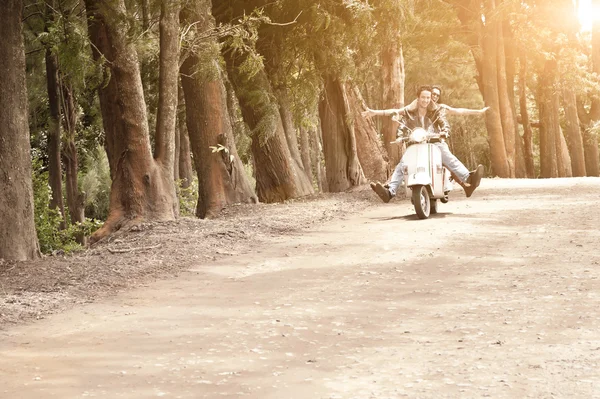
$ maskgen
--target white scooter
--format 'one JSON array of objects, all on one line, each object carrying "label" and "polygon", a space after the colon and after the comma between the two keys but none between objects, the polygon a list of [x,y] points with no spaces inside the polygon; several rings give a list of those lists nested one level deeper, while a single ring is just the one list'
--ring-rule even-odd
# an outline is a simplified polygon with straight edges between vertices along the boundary
[{"label": "white scooter", "polygon": [[449,199],[448,195],[454,186],[450,178],[451,172],[443,166],[441,151],[433,142],[443,140],[438,133],[429,132],[422,128],[416,128],[411,131],[407,127],[408,135],[405,134],[392,143],[407,143],[407,147],[402,159],[403,164],[404,184],[407,196],[410,196],[417,215],[420,219],[426,219],[432,214],[436,214],[438,210],[438,199],[443,203],[447,203]]}]

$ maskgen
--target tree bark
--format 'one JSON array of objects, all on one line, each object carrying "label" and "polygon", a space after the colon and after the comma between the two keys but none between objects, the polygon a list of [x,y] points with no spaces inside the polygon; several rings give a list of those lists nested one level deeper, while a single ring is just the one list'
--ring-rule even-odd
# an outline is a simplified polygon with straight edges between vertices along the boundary
[{"label": "tree bark", "polygon": [[509,177],[514,178],[516,175],[516,146],[515,142],[517,133],[515,130],[515,120],[511,101],[508,92],[508,87],[509,83],[507,79],[504,35],[501,22],[495,22],[497,29],[497,60],[498,92],[500,116],[505,145],[506,156],[509,170]]},{"label": "tree bark", "polygon": [[313,177],[311,161],[310,152],[310,136],[308,130],[304,127],[300,127],[299,132],[300,130],[300,148],[301,156],[303,167],[309,178],[312,182]]},{"label": "tree bark", "polygon": [[577,113],[576,95],[573,89],[565,87],[563,90],[563,107],[565,112],[566,132],[567,143],[571,157],[572,174],[576,177],[586,175],[585,157],[581,129]]},{"label": "tree bark", "polygon": [[189,134],[187,129],[185,105],[185,97],[182,85],[180,85],[179,90],[178,117],[177,127],[178,131],[176,135],[179,146],[177,153],[178,155],[175,169],[177,169],[177,179],[181,180],[181,188],[187,188],[191,185],[193,178],[193,172]]},{"label": "tree bark", "polygon": [[535,170],[533,158],[533,134],[529,120],[527,105],[526,85],[527,73],[527,60],[526,55],[521,55],[520,60],[519,87],[519,99],[521,118],[524,134],[523,138],[524,146],[524,154],[527,177],[531,178],[535,178]]},{"label": "tree bark", "polygon": [[281,88],[274,91],[275,92],[279,107],[279,111],[283,126],[286,139],[292,158],[296,165],[296,167],[304,172],[310,181],[310,176],[304,167],[299,147],[298,139],[294,123],[289,100],[285,91],[286,90]]},{"label": "tree bark", "polygon": [[226,56],[229,75],[236,91],[244,120],[252,131],[252,141],[251,148],[254,160],[256,179],[256,191],[260,201],[270,203],[279,202],[313,193],[312,185],[304,171],[298,167],[290,152],[277,104],[273,102],[273,91],[264,69],[259,70],[252,78],[245,77],[238,68],[243,59],[235,59]]},{"label": "tree bark", "polygon": [[48,142],[48,161],[49,183],[51,188],[52,196],[49,206],[53,209],[57,209],[60,213],[63,219],[63,229],[65,225],[66,217],[64,207],[62,185],[61,144],[61,124],[60,120],[61,112],[60,106],[59,75],[57,60],[56,55],[52,54],[51,49],[47,47],[45,56],[46,70],[46,78],[48,97],[49,113],[48,134],[47,138]]},{"label": "tree bark", "polygon": [[[257,202],[236,149],[227,103],[227,93],[221,78],[222,74],[220,53],[215,39],[210,39],[194,54],[190,54],[182,65],[181,70],[186,109],[186,120],[198,178],[199,194],[196,215],[201,218],[215,217],[223,208],[232,203],[246,203]],[[186,24],[193,24],[198,34],[214,28],[214,21],[211,12],[211,1],[205,0],[191,5],[183,15]]]},{"label": "tree bark", "polygon": [[556,75],[556,61],[546,61],[543,71],[539,74],[538,89],[538,104],[540,124],[540,177],[547,178],[559,177],[558,166],[557,149],[556,144],[559,125],[558,118],[558,109],[554,109],[554,102],[553,100]]},{"label": "tree bark", "polygon": [[[79,191],[78,184],[78,156],[75,141],[77,121],[77,111],[73,91],[69,85],[63,82],[61,89],[63,103],[65,131],[66,135],[65,139],[64,158],[65,162],[66,178],[65,184],[70,217],[71,223],[83,223],[85,220],[85,195]],[[85,237],[81,234],[77,239],[80,244],[85,244]]]},{"label": "tree bark", "polygon": [[103,226],[91,236],[91,242],[95,242],[117,230],[138,224],[145,220],[172,220],[178,216],[178,206],[173,177],[175,118],[177,99],[177,66],[179,48],[178,33],[178,7],[175,1],[161,4],[160,43],[159,111],[156,134],[156,160],[152,155],[148,123],[137,54],[133,42],[128,37],[127,15],[124,0],[115,0],[112,8],[104,7],[105,3],[98,0],[85,0],[88,16],[88,30],[95,60],[106,57],[110,80],[99,91],[103,123],[106,134],[106,146],[111,166],[112,184],[110,198],[109,216]]},{"label": "tree bark", "polygon": [[353,126],[349,123],[352,119],[344,84],[336,77],[328,75],[324,78],[324,95],[319,105],[319,113],[323,135],[323,145],[328,187],[330,192],[340,192],[366,182],[358,157],[356,141]]},{"label": "tree bark", "polygon": [[358,88],[350,84],[345,84],[348,95],[350,112],[353,119],[353,126],[356,139],[357,155],[364,174],[367,179],[374,181],[386,181],[390,175],[387,154],[371,119],[367,119],[361,116],[361,111],[365,109],[365,105]]},{"label": "tree bark", "polygon": [[25,65],[25,57],[22,33],[22,12],[23,4],[21,0],[6,0],[0,9],[0,59],[0,131],[0,203],[0,259],[15,260],[27,260],[39,257],[39,248],[34,221],[32,176],[28,119],[28,110]]},{"label": "tree bark", "polygon": [[323,154],[322,147],[322,143],[320,137],[320,123],[317,128],[310,131],[311,149],[311,158],[314,170],[314,174],[316,179],[319,192],[323,193],[328,191],[327,186],[326,180],[326,176],[322,154]]},{"label": "tree bark", "polygon": [[517,115],[517,97],[515,93],[515,86],[516,66],[518,58],[514,35],[508,18],[503,18],[502,25],[505,48],[506,69],[507,91],[511,107],[513,118],[515,137],[515,177],[520,178],[528,177],[525,156],[525,150],[523,140],[520,133],[519,125]]},{"label": "tree bark", "polygon": [[[497,55],[496,50],[497,42],[497,23],[490,17],[483,28],[482,49],[483,53],[482,60],[482,83],[484,100],[486,105],[490,106],[490,110],[486,114],[486,125],[489,139],[492,173],[499,177],[510,177],[511,173],[507,155],[502,123],[499,96],[498,82]],[[486,15],[492,15],[495,8],[495,4],[494,0],[484,0],[486,11]]]},{"label": "tree bark", "polygon": [[[382,53],[382,64],[381,68],[382,72],[383,102],[383,109],[401,108],[404,104],[404,89],[405,73],[402,47],[401,43],[395,42],[386,47]],[[383,118],[381,131],[385,148],[389,161],[389,166],[393,169],[399,162],[402,155],[401,146],[395,145],[390,143],[396,140],[397,131],[399,124],[390,118]]]}]

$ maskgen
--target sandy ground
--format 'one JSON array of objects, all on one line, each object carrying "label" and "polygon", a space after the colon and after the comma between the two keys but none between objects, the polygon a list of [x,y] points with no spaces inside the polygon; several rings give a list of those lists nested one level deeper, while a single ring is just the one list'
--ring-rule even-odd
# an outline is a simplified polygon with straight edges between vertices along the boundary
[{"label": "sandy ground", "polygon": [[24,324],[4,325],[0,333],[0,398],[241,398],[475,398],[600,398],[600,217],[598,213],[600,179],[486,180],[470,200],[453,191],[450,202],[440,206],[440,214],[425,220],[417,220],[409,200],[396,200],[389,204],[372,202],[362,211],[303,228],[293,234],[271,234],[258,244],[237,247],[225,256],[194,260],[176,277],[152,282]]}]

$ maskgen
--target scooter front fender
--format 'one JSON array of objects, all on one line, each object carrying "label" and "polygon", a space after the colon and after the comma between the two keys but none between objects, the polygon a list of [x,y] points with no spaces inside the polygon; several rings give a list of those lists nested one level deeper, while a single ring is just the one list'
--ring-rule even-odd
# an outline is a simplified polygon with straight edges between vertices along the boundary
[{"label": "scooter front fender", "polygon": [[415,185],[431,185],[432,182],[430,174],[427,172],[420,172],[412,174],[411,174],[407,176],[407,185],[409,188]]}]

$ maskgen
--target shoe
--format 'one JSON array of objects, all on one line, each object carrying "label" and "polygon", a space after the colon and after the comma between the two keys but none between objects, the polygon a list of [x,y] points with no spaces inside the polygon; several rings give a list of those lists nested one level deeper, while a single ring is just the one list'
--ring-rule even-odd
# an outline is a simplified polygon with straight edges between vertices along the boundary
[{"label": "shoe", "polygon": [[388,189],[383,186],[380,182],[371,182],[370,185],[371,189],[379,196],[384,203],[388,203],[391,200],[392,196]]},{"label": "shoe", "polygon": [[484,173],[484,169],[483,165],[479,165],[474,171],[471,171],[468,179],[464,187],[465,192],[467,198],[470,197],[477,187],[479,186]]}]

